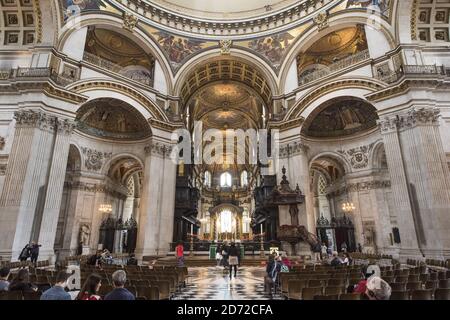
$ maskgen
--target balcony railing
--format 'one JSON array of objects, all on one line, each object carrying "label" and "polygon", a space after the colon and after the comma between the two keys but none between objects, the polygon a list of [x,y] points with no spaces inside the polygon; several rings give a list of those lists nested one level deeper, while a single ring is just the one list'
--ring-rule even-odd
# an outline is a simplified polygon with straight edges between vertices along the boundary
[{"label": "balcony railing", "polygon": [[56,83],[61,86],[66,86],[78,80],[77,78],[67,77],[63,75],[58,74],[50,68],[20,68],[20,67],[16,69],[0,70],[0,80],[21,80],[25,79],[30,80],[46,80],[50,78]]},{"label": "balcony railing", "polygon": [[333,73],[337,72],[349,67],[366,60],[370,58],[369,50],[365,50],[338,61],[322,69],[316,71],[304,76],[299,79],[299,86],[309,83],[322,78],[328,76]]},{"label": "balcony railing", "polygon": [[119,74],[130,79],[141,83],[149,86],[153,86],[153,81],[152,77],[150,77],[143,75],[135,74],[131,75],[124,72],[124,67],[121,66],[110,61],[95,55],[88,52],[84,52],[83,60],[103,69]]},{"label": "balcony railing", "polygon": [[404,76],[410,75],[415,76],[419,75],[422,76],[432,75],[439,76],[450,76],[450,69],[443,66],[431,65],[402,65],[398,71],[383,75],[382,73],[377,76],[378,79],[387,83],[392,83],[397,81]]}]

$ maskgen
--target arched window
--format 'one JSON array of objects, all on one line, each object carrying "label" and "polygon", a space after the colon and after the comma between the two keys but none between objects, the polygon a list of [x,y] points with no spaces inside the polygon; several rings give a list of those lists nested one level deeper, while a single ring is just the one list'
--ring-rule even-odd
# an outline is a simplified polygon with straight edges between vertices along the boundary
[{"label": "arched window", "polygon": [[246,170],[244,170],[241,174],[241,187],[247,187],[248,185],[248,174]]},{"label": "arched window", "polygon": [[204,176],[204,182],[205,186],[210,187],[211,187],[211,173],[209,171],[205,171]]},{"label": "arched window", "polygon": [[228,172],[224,172],[220,177],[220,186],[226,188],[228,188],[232,186],[232,177],[230,173]]}]

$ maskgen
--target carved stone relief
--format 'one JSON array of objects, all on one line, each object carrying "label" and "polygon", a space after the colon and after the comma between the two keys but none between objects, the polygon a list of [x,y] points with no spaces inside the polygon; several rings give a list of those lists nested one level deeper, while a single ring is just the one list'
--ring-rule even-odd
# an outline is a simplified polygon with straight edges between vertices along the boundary
[{"label": "carved stone relief", "polygon": [[103,165],[104,158],[105,159],[109,159],[112,155],[112,153],[108,153],[102,152],[96,150],[83,147],[84,148],[81,148],[82,152],[85,156],[85,165],[86,169],[93,171],[99,171]]},{"label": "carved stone relief", "polygon": [[372,144],[355,148],[345,151],[342,150],[338,152],[345,156],[350,162],[352,166],[352,168],[357,169],[362,169],[367,167],[369,163],[369,155],[375,144],[376,143],[372,143]]}]

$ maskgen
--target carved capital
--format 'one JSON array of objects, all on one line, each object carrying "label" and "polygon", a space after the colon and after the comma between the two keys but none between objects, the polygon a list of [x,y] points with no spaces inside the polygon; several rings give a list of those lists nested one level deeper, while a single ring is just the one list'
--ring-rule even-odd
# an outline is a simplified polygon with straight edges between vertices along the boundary
[{"label": "carved capital", "polygon": [[22,110],[14,112],[14,117],[17,126],[28,127],[35,127],[44,130],[52,131],[55,129],[57,118],[53,116],[47,114],[43,112],[32,110]]},{"label": "carved capital", "polygon": [[308,146],[302,143],[296,142],[292,142],[294,143],[289,143],[281,145],[279,151],[279,157],[282,158],[288,158],[288,157],[297,155],[301,154],[305,154],[308,152],[309,148]]},{"label": "carved capital", "polygon": [[380,128],[382,133],[388,133],[396,131],[398,126],[398,118],[395,116],[387,116],[377,122]]},{"label": "carved capital", "polygon": [[57,129],[58,133],[66,135],[70,135],[73,131],[75,129],[76,125],[75,121],[74,121],[67,119],[61,120],[63,119],[58,119],[57,122]]},{"label": "carved capital", "polygon": [[159,142],[153,142],[145,147],[145,153],[148,155],[152,155],[162,157],[170,157],[173,149],[173,146]]},{"label": "carved capital", "polygon": [[96,150],[83,147],[82,149],[81,147],[82,152],[85,157],[85,165],[86,169],[93,171],[99,171],[102,167],[105,159],[107,159],[111,158],[112,154],[113,153],[109,153],[101,152]]},{"label": "carved capital", "polygon": [[434,125],[438,124],[439,119],[440,115],[440,110],[436,108],[422,108],[418,109],[414,108],[410,110],[405,114],[400,117],[400,126],[403,128],[410,128],[419,125]]}]

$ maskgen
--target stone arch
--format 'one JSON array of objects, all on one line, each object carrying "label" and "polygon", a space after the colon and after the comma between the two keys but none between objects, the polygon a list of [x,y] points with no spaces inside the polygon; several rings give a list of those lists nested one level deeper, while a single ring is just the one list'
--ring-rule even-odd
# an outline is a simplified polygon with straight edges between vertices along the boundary
[{"label": "stone arch", "polygon": [[306,118],[315,108],[324,102],[333,98],[345,96],[352,96],[366,101],[365,95],[386,87],[386,84],[378,80],[366,77],[345,77],[335,80],[331,80],[322,84],[319,88],[314,88],[304,94],[287,113],[284,120],[287,121],[296,119],[300,117]]},{"label": "stone arch", "polygon": [[343,156],[336,152],[330,151],[324,151],[326,152],[321,152],[312,157],[309,163],[309,168],[311,169],[316,161],[318,161],[321,159],[326,159],[331,161],[339,166],[340,166],[343,171],[339,172],[344,176],[349,173],[352,172],[351,167],[351,165]]},{"label": "stone arch", "polygon": [[373,169],[377,169],[379,170],[388,168],[385,149],[384,142],[382,141],[378,141],[373,148],[373,149],[370,156],[372,167]]},{"label": "stone arch", "polygon": [[231,55],[227,56],[219,56],[216,48],[204,52],[195,56],[185,63],[181,69],[178,72],[175,79],[174,90],[174,94],[177,96],[181,96],[183,86],[189,77],[200,65],[209,63],[219,61],[237,61],[255,70],[266,81],[267,85],[271,92],[272,96],[278,95],[279,92],[276,79],[276,75],[267,63],[261,58],[246,51],[238,49],[232,49]]},{"label": "stone arch", "polygon": [[[358,24],[370,26],[369,21],[374,17],[366,12],[358,12],[358,16],[351,12],[344,11],[344,12],[335,15],[331,15],[329,18],[328,27],[319,31],[317,26],[315,25],[309,28],[299,37],[298,37],[284,60],[280,69],[279,84],[280,92],[284,93],[289,72],[298,55],[303,51],[307,49],[324,36],[330,33],[347,27],[354,26]],[[396,42],[391,30],[392,28],[388,21],[380,18],[380,32],[384,35],[392,50],[395,46]]]},{"label": "stone arch", "polygon": [[[169,94],[173,91],[172,80],[172,74],[169,62],[167,60],[159,47],[148,33],[138,26],[131,33],[123,28],[123,18],[115,15],[96,13],[94,14],[83,14],[77,18],[76,24],[77,24],[76,28],[70,26],[70,24],[67,24],[62,28],[57,48],[59,51],[63,52],[66,44],[70,38],[76,31],[89,26],[94,26],[107,28],[115,32],[125,35],[138,45],[141,48],[146,52],[151,53],[159,64],[162,70],[167,90]],[[84,42],[83,44],[83,50],[84,48]]]},{"label": "stone arch", "polygon": [[126,165],[126,161],[133,161],[133,166],[129,168],[126,172],[123,173],[119,182],[125,184],[128,178],[133,174],[144,169],[144,161],[138,156],[134,154],[130,153],[119,153],[112,156],[104,165],[102,169],[103,174],[112,178],[110,175],[115,173],[121,166]]},{"label": "stone arch", "polygon": [[95,79],[91,79],[87,80],[83,80],[72,84],[67,89],[86,95],[88,97],[88,101],[99,98],[116,98],[124,101],[131,105],[143,115],[146,119],[153,118],[162,121],[168,121],[168,117],[153,100],[143,93],[127,84],[115,80]]}]

